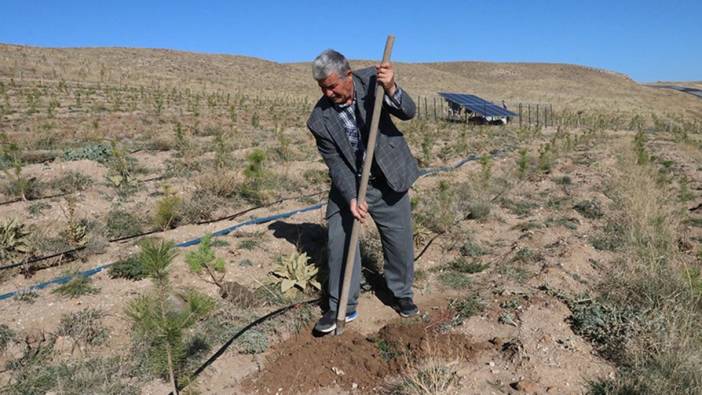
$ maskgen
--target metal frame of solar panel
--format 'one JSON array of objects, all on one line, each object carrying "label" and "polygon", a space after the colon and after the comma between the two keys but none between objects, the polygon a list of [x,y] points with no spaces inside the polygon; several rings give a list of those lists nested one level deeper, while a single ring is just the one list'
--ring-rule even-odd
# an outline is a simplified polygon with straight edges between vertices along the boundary
[{"label": "metal frame of solar panel", "polygon": [[467,109],[474,113],[487,117],[513,117],[518,115],[514,113],[474,95],[458,93],[444,92],[439,92],[440,96],[449,101]]}]

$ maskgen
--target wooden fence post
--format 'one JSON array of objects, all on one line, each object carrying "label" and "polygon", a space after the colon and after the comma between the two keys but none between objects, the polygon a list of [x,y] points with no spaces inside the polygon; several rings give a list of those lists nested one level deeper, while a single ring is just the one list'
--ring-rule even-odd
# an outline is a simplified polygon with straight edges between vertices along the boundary
[{"label": "wooden fence post", "polygon": [[518,106],[519,108],[519,126],[521,129],[522,125],[522,103],[520,102]]},{"label": "wooden fence post", "polygon": [[433,100],[433,105],[434,121],[438,120],[437,119],[436,102],[436,97],[434,97]]}]

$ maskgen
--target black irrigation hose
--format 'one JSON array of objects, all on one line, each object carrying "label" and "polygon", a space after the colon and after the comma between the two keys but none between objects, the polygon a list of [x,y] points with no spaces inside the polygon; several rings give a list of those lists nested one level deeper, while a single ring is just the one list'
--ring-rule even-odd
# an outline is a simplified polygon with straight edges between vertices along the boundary
[{"label": "black irrigation hose", "polygon": [[[280,199],[271,203],[265,205],[253,207],[246,209],[225,217],[218,218],[213,220],[197,222],[196,225],[200,225],[233,219],[239,216],[254,210],[271,206],[285,201],[308,197],[316,196],[327,191],[322,191],[311,194]],[[472,154],[454,165],[427,169],[423,169],[422,173],[420,177],[429,176],[437,173],[446,172],[460,167],[468,162],[480,159],[477,155]],[[66,251],[47,256],[35,258],[27,262],[18,262],[10,264],[4,266],[0,266],[0,271],[20,266],[25,264],[32,263],[52,258],[61,255],[77,251],[85,247]],[[108,240],[110,243],[115,242],[120,242],[160,232],[158,229],[138,234]],[[506,148],[493,150],[491,153],[493,157],[498,157],[503,155],[507,152],[512,151],[515,147],[504,147]],[[423,254],[436,237],[425,246],[423,250],[414,260],[418,260]],[[165,176],[158,176],[162,178]]]},{"label": "black irrigation hose", "polygon": [[[294,303],[280,308],[258,318],[257,319],[238,331],[225,343],[206,361],[188,377],[187,383],[192,383],[204,370],[218,359],[229,347],[239,337],[257,325],[267,320],[275,317],[289,310],[303,305],[315,303],[321,301],[321,298],[317,298],[301,302]],[[183,390],[188,384],[183,385],[178,383],[177,387],[178,391]],[[173,392],[169,392],[169,395],[173,395]]]},{"label": "black irrigation hose", "polygon": [[311,194],[301,195],[292,197],[282,198],[270,203],[264,204],[266,205],[252,207],[227,216],[218,218],[216,219],[198,222],[195,224],[200,225],[207,224],[221,221],[226,220],[230,220],[238,217],[249,212],[257,209],[264,208],[279,204],[286,201],[299,199],[317,196],[328,191],[320,191]]},{"label": "black irrigation hose", "polygon": [[[322,203],[298,210],[294,210],[289,213],[281,214],[250,220],[240,224],[215,232],[214,235],[218,236],[227,234],[233,230],[246,225],[261,223],[293,213],[302,212],[321,207]],[[467,158],[460,161],[454,165],[435,168],[422,169],[420,177],[422,177],[438,173],[450,171],[458,168],[470,161],[474,161],[479,158],[475,155],[469,155]],[[58,278],[31,286],[27,289],[42,289],[53,284],[62,284],[70,280],[72,276],[63,276]],[[101,271],[114,263],[110,263],[81,273],[81,275],[90,276]],[[507,152],[512,151],[515,147],[506,147],[503,149],[492,150],[491,155],[495,158],[503,155]],[[181,247],[185,247],[199,243],[200,238],[177,244]],[[5,300],[15,295],[19,291],[14,291],[0,295],[0,300]],[[25,263],[23,262],[7,266],[16,267]],[[55,256],[71,252],[70,250],[53,255]],[[49,258],[44,257],[35,259],[34,262]]]},{"label": "black irrigation hose", "polygon": [[20,198],[12,200],[1,202],[0,201],[0,206],[25,201],[31,202],[48,199],[53,198],[66,196],[71,194],[71,192],[66,192],[68,193],[63,193],[45,196],[41,196],[36,198],[31,199],[27,199],[25,200]]},{"label": "black irrigation hose", "polygon": [[422,250],[414,259],[415,262],[419,260],[424,254],[435,240],[446,233],[447,232],[442,232],[438,234],[437,234],[429,240]]},{"label": "black irrigation hose", "polygon": [[[292,197],[284,198],[278,200],[264,205],[251,207],[226,216],[210,220],[196,222],[191,224],[184,224],[187,225],[201,225],[214,223],[222,221],[234,219],[242,215],[255,210],[272,206],[286,201],[316,196],[327,191],[321,191],[312,194],[302,195]],[[160,232],[160,230],[152,230],[150,231],[108,240],[110,242],[120,242]],[[174,228],[169,230],[177,229],[177,227]]]},{"label": "black irrigation hose", "polygon": [[30,259],[26,261],[22,261],[9,264],[8,265],[0,266],[0,270],[4,270],[16,267],[41,261],[57,257],[63,255],[68,254],[82,250],[87,247],[83,246],[79,247],[73,249],[52,254],[47,256],[39,257],[35,257]]},{"label": "black irrigation hose", "polygon": [[[53,194],[55,195],[42,196],[30,199],[26,199],[26,200],[19,198],[2,202],[0,202],[0,206],[25,201],[31,202],[48,199],[66,196],[76,192],[63,192],[65,193]],[[143,183],[157,181],[167,177],[163,175],[158,176],[147,179],[141,180],[136,180]]]},{"label": "black irrigation hose", "polygon": [[[242,215],[257,209],[269,207],[281,203],[285,201],[292,200],[320,195],[327,191],[321,191],[312,194],[302,195],[293,197],[283,198],[265,205],[252,207],[227,216],[207,221],[203,221],[195,223],[196,225],[200,225],[218,222],[226,220],[232,220]],[[69,250],[56,253],[47,256],[35,257],[29,260],[16,262],[2,266],[0,266],[0,271],[38,262],[59,256],[72,253],[87,248],[83,246]],[[120,242],[161,232],[161,230],[152,230],[150,231],[108,240],[109,243]]]}]

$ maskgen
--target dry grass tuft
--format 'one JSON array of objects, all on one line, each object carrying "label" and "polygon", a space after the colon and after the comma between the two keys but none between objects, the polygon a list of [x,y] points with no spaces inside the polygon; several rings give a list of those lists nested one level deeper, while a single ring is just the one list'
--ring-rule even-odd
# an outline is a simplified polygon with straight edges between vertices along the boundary
[{"label": "dry grass tuft", "polygon": [[592,310],[604,314],[614,314],[617,318],[603,320],[612,324],[598,332],[603,335],[592,340],[604,350],[613,350],[611,346],[616,336],[620,343],[608,357],[618,364],[621,373],[614,379],[602,379],[591,383],[590,392],[598,394],[621,393],[652,393],[685,394],[702,392],[702,358],[702,298],[689,281],[685,260],[677,248],[682,217],[680,208],[670,187],[657,181],[657,169],[650,163],[637,164],[637,154],[626,150],[619,163],[618,171],[612,182],[613,195],[623,234],[625,258],[608,275],[601,287],[603,295],[598,301],[604,308]]}]

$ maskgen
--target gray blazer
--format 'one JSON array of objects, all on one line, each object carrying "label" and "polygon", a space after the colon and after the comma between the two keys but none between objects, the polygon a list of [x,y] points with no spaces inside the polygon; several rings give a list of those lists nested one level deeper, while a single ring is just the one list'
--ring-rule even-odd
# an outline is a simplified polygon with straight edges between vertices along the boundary
[{"label": "gray blazer", "polygon": [[[356,167],[354,156],[343,125],[334,106],[326,97],[322,97],[315,106],[307,122],[307,126],[315,138],[318,150],[329,168],[329,172],[332,183],[329,200],[338,207],[328,207],[327,214],[330,215],[336,208],[348,206],[352,199],[357,198],[361,169]],[[412,155],[403,135],[392,122],[390,114],[402,120],[408,120],[414,117],[416,110],[415,104],[407,92],[403,92],[397,110],[383,102],[374,156],[376,163],[386,179],[391,190],[398,192],[407,191],[419,175],[416,159]],[[361,131],[365,142],[369,133],[375,94],[376,81],[375,68],[371,67],[353,72],[354,87],[360,115],[364,127]]]}]

